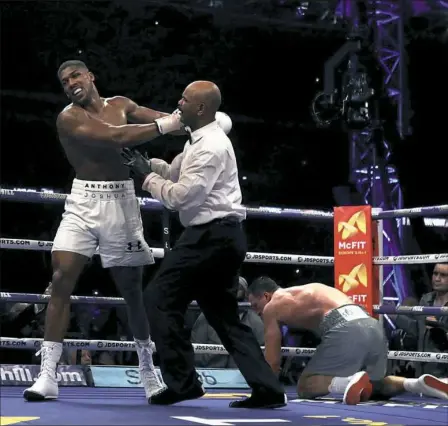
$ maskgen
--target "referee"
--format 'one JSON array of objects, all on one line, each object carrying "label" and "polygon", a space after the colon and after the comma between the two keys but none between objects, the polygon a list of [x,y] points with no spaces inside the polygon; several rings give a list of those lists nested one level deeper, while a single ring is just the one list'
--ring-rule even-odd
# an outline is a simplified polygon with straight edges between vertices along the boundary
[{"label": "referee", "polygon": [[239,184],[237,164],[232,144],[216,120],[217,111],[221,103],[220,89],[209,81],[195,81],[186,88],[178,105],[186,131],[191,134],[183,152],[174,159],[171,165],[159,159],[147,161],[136,151],[124,150],[123,156],[134,173],[144,178],[143,189],[149,192],[168,209],[178,211],[181,222],[185,229],[171,251],[166,254],[157,273],[146,289],[144,295],[152,335],[160,360],[162,374],[167,388],[149,400],[151,404],[167,405],[190,399],[200,398],[205,392],[198,378],[194,364],[194,351],[184,327],[185,312],[192,300],[196,300],[210,325],[214,328],[226,349],[233,358],[252,390],[252,395],[246,399],[231,402],[230,407],[249,408],[277,408],[286,405],[286,398],[282,386],[268,364],[250,328],[240,322],[237,299],[234,290],[240,268],[247,250],[247,242],[241,223],[245,218],[245,209],[241,206],[242,196]]}]

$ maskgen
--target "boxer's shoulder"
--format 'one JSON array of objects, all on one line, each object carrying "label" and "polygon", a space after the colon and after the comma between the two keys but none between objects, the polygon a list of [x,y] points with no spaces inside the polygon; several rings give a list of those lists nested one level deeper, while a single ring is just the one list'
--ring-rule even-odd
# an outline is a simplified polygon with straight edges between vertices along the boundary
[{"label": "boxer's shoulder", "polygon": [[272,314],[277,314],[283,305],[284,299],[285,298],[281,295],[275,294],[278,292],[275,292],[272,296],[270,301],[267,303],[263,312],[267,310],[267,312],[269,312]]},{"label": "boxer's shoulder", "polygon": [[132,109],[137,107],[137,105],[135,102],[128,98],[123,96],[114,96],[109,98],[105,98],[104,101],[111,106],[125,110],[127,112]]},{"label": "boxer's shoulder", "polygon": [[78,121],[80,117],[80,114],[83,114],[83,110],[75,105],[74,104],[70,104],[63,109],[59,114],[56,121],[57,129],[61,131],[68,129],[72,125],[74,121]]}]

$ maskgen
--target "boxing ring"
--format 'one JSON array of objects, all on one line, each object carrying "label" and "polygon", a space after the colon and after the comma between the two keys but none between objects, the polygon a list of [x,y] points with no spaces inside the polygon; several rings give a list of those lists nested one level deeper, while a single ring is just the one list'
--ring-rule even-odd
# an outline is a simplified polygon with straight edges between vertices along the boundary
[{"label": "boxing ring", "polygon": [[[70,425],[82,424],[91,425],[109,424],[146,425],[207,425],[222,426],[246,423],[260,424],[341,425],[444,425],[448,423],[448,400],[429,399],[405,393],[388,401],[372,401],[354,406],[343,405],[340,398],[330,396],[314,400],[298,399],[295,388],[287,388],[289,402],[287,407],[275,410],[249,410],[228,408],[229,401],[249,395],[249,389],[238,371],[198,370],[207,392],[203,398],[166,407],[147,405],[141,384],[135,380],[136,367],[99,367],[59,366],[58,377],[61,385],[59,400],[33,404],[23,400],[22,393],[35,379],[40,366],[1,365],[0,425],[18,424],[43,425],[61,424]],[[332,267],[335,257],[256,252],[247,254],[245,262]],[[331,221],[335,218],[332,212],[271,207],[246,207],[248,217]],[[0,189],[0,201],[63,204],[67,194],[27,189]],[[130,351],[135,350],[134,342],[98,340],[66,339],[63,346],[73,350],[87,350]],[[371,215],[376,221],[417,216],[448,216],[448,205],[376,212]],[[448,253],[407,256],[373,256],[373,265],[384,265],[448,262]],[[377,314],[448,315],[448,308],[375,305],[372,311]],[[1,249],[51,251],[52,241],[27,240],[1,236]],[[390,351],[388,359],[448,363],[448,353]],[[8,349],[38,350],[43,339],[0,336],[1,348]],[[22,302],[46,304],[50,296],[44,294],[0,292],[1,303]],[[124,305],[123,298],[72,296],[70,301],[74,304]],[[285,357],[312,358],[315,348],[284,347],[281,354]],[[166,218],[166,212],[156,200],[149,198],[139,198],[142,209],[163,212],[162,226],[166,229],[169,225]],[[195,354],[227,354],[222,345],[194,344]],[[163,248],[152,248],[155,258],[162,258],[169,247],[169,232],[164,232]],[[118,371],[127,372],[128,386],[115,385],[112,379]],[[248,308],[248,303],[240,303],[241,308]]]}]

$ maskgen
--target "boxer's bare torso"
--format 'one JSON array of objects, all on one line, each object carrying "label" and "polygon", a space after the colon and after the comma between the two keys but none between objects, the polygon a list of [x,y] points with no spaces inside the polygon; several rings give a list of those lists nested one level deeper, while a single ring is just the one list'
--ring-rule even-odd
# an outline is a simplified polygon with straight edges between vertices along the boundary
[{"label": "boxer's bare torso", "polygon": [[[113,145],[109,147],[75,139],[70,133],[70,129],[61,129],[58,125],[58,132],[59,138],[69,162],[74,169],[77,178],[81,180],[100,181],[109,181],[124,180],[129,178],[129,169],[123,164],[123,160],[120,154],[120,149]],[[118,97],[113,98],[101,98],[102,104],[102,108],[99,113],[92,113],[75,104],[71,104],[64,109],[60,114],[69,115],[75,118],[77,122],[87,122],[91,120],[99,120],[109,124],[117,126],[124,125],[128,123],[127,115],[129,102],[126,98]]]},{"label": "boxer's bare torso", "polygon": [[313,283],[305,285],[287,288],[288,289],[279,289],[273,293],[272,298],[265,307],[264,310],[269,309],[272,313],[274,310],[277,321],[290,327],[308,330],[318,332],[321,323],[325,315],[331,310],[347,304],[353,304],[352,300],[341,292],[331,287],[318,283]]}]

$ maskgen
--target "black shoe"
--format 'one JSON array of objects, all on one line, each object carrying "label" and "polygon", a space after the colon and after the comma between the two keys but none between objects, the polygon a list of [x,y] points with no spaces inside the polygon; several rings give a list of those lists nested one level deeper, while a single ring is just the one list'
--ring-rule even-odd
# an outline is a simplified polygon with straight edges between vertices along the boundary
[{"label": "black shoe", "polygon": [[173,404],[187,400],[197,399],[202,397],[205,393],[204,389],[201,385],[197,385],[189,391],[184,393],[177,393],[172,390],[168,388],[157,394],[148,399],[148,403],[152,405],[169,405]]},{"label": "black shoe", "polygon": [[236,401],[232,401],[229,405],[229,407],[234,408],[247,408],[252,409],[261,408],[272,409],[279,408],[283,407],[287,405],[287,399],[286,395],[282,393],[260,392],[253,392],[251,396],[247,398],[240,400]]}]

